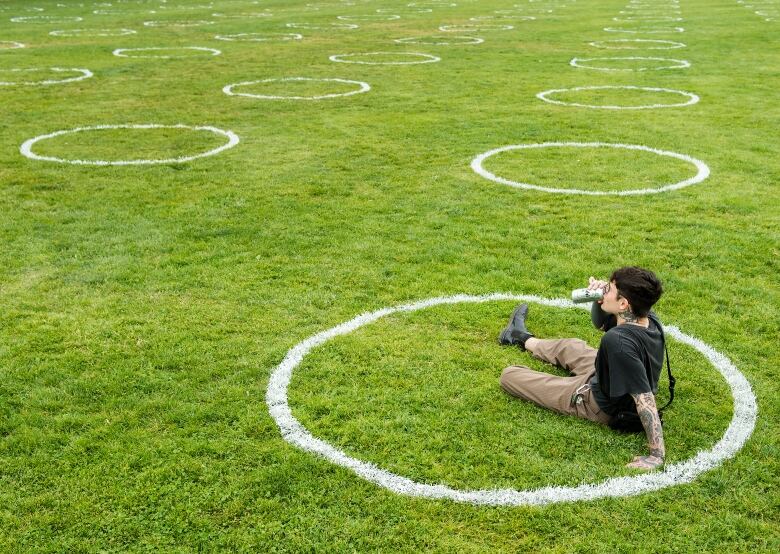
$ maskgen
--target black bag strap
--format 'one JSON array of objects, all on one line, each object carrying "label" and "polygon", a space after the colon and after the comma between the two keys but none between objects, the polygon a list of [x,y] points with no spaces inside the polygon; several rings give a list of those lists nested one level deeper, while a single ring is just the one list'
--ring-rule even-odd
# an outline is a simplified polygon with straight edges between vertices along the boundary
[{"label": "black bag strap", "polygon": [[671,404],[674,398],[674,392],[676,380],[672,374],[670,363],[669,353],[665,335],[663,328],[659,320],[651,314],[648,314],[649,319],[653,321],[659,329],[661,333],[666,357],[666,362],[669,384],[669,400],[664,406],[658,409],[659,414]]}]

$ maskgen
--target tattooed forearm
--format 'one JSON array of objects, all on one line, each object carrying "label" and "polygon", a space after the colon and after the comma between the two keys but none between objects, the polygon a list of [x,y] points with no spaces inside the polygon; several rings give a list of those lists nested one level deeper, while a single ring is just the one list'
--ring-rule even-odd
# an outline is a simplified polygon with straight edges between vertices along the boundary
[{"label": "tattooed forearm", "polygon": [[665,449],[663,437],[663,431],[657,409],[653,393],[642,393],[644,394],[632,395],[636,405],[638,414],[645,430],[647,436],[650,455],[663,459],[665,455]]}]

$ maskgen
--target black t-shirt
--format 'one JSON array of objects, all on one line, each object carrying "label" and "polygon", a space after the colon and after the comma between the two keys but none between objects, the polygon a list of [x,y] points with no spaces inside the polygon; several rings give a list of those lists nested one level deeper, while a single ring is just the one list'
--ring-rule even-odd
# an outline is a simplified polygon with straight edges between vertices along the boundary
[{"label": "black t-shirt", "polygon": [[630,324],[617,325],[613,316],[606,324],[606,332],[602,338],[595,363],[596,373],[591,379],[592,393],[600,408],[610,416],[618,411],[636,411],[636,406],[630,394],[657,393],[659,377],[662,369],[664,350],[663,336],[658,324],[651,317],[648,328]]}]

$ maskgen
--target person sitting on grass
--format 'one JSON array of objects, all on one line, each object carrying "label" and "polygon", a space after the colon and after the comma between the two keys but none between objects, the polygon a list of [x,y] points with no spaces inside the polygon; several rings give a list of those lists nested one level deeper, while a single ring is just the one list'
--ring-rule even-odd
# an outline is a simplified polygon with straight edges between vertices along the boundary
[{"label": "person sitting on grass", "polygon": [[511,366],[504,369],[500,378],[500,386],[509,394],[563,414],[572,415],[602,424],[609,424],[611,417],[618,412],[636,410],[648,439],[649,455],[635,457],[626,467],[650,471],[664,465],[665,450],[662,427],[655,400],[664,354],[664,339],[661,324],[650,310],[663,293],[661,282],[653,272],[637,267],[623,267],[613,272],[608,282],[590,277],[588,289],[603,291],[603,299],[592,304],[591,318],[596,328],[605,331],[597,351],[581,340],[573,338],[545,340],[537,338],[526,329],[527,303],[516,307],[507,326],[498,337],[501,345],[515,345],[531,353],[534,357],[569,371],[571,376],[561,377],[519,366]]}]

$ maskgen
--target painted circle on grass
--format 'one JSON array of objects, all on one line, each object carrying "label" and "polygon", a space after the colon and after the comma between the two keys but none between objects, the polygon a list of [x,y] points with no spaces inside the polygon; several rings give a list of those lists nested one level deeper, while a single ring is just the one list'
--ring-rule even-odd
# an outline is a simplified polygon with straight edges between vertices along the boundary
[{"label": "painted circle on grass", "polygon": [[144,54],[138,55],[129,54],[127,53],[144,52],[186,51],[206,52],[212,56],[220,55],[222,51],[213,48],[194,46],[179,46],[175,47],[153,47],[131,48],[122,48],[116,49],[112,52],[116,57],[139,58],[166,59],[194,57],[183,55],[149,55]]},{"label": "painted circle on grass", "polygon": [[675,22],[684,20],[680,17],[666,16],[638,16],[634,17],[623,17],[625,18],[614,17],[613,20],[619,22],[631,22],[635,21],[656,22]]},{"label": "painted circle on grass", "polygon": [[347,21],[382,21],[397,20],[401,18],[400,15],[394,14],[369,14],[365,15],[341,15],[337,16],[337,19]]},{"label": "painted circle on grass", "polygon": [[146,21],[142,25],[150,27],[179,27],[183,28],[190,27],[194,27],[206,25],[211,25],[215,23],[214,21],[206,20],[180,20],[176,21],[156,20]]},{"label": "painted circle on grass", "polygon": [[484,39],[477,37],[462,35],[425,35],[427,36],[410,37],[395,39],[395,43],[410,44],[439,45],[465,45],[480,44],[484,42]]},{"label": "painted circle on grass", "polygon": [[[213,155],[233,147],[240,141],[239,137],[231,131],[209,126],[192,126],[180,124],[172,125],[150,124],[125,124],[121,125],[101,125],[62,130],[28,139],[20,147],[20,153],[30,159],[77,165],[113,166],[136,165],[147,165],[185,162]],[[113,160],[80,160],[66,159],[49,156],[43,156],[33,153],[32,148],[37,142],[56,137],[70,134],[107,129],[178,129],[196,131],[205,131],[228,138],[228,142],[221,146],[195,155],[176,158],[162,159]]]},{"label": "painted circle on grass", "polygon": [[480,16],[470,17],[469,21],[479,22],[486,21],[490,22],[493,21],[504,21],[508,20],[517,21],[527,21],[536,20],[537,18],[533,16],[523,15],[509,16],[511,15],[495,16],[487,15],[489,16]]},{"label": "painted circle on grass", "polygon": [[59,23],[78,22],[83,21],[83,17],[73,16],[57,16],[39,15],[37,16],[26,16],[12,17],[9,21],[16,23]]},{"label": "painted circle on grass", "polygon": [[[637,49],[660,50],[664,50],[682,48],[686,47],[685,43],[666,40],[654,39],[615,39],[611,40],[597,41],[588,43],[596,48],[613,49]],[[622,44],[628,44],[628,46],[619,46]]]},{"label": "painted circle on grass", "polygon": [[[57,84],[61,84],[80,81],[92,77],[93,73],[89,69],[75,68],[60,68],[56,67],[48,68],[24,68],[0,69],[0,86],[43,86]],[[18,75],[22,77],[26,74],[40,72],[42,71],[51,71],[55,73],[78,73],[73,77],[68,77],[60,79],[43,79],[31,81],[23,80],[6,81],[3,77],[4,74],[11,73],[14,77]]]},{"label": "painted circle on grass", "polygon": [[338,336],[345,335],[391,314],[413,312],[435,306],[500,301],[527,302],[564,309],[580,308],[567,299],[551,299],[527,295],[495,293],[479,296],[467,295],[433,298],[365,313],[306,339],[289,350],[282,362],[272,370],[266,393],[266,402],[284,440],[300,449],[323,457],[333,463],[348,469],[364,479],[398,494],[433,499],[445,499],[478,505],[540,505],[615,497],[632,496],[694,481],[698,476],[719,466],[739,452],[754,430],[757,416],[757,402],[749,382],[728,358],[700,340],[684,333],[674,326],[664,326],[667,335],[695,349],[705,357],[727,382],[734,401],[732,419],[721,439],[709,450],[700,452],[690,459],[666,465],[662,471],[632,476],[611,478],[598,483],[583,483],[574,487],[550,486],[528,490],[506,489],[461,490],[440,484],[432,485],[418,482],[380,468],[374,464],[356,459],[327,442],[314,436],[293,416],[288,399],[288,391],[293,371],[313,349]]},{"label": "painted circle on grass", "polygon": [[685,32],[685,28],[681,27],[655,28],[648,28],[630,29],[610,27],[606,27],[602,29],[606,32],[626,33],[637,34],[656,34],[679,33]]},{"label": "painted circle on grass", "polygon": [[[699,102],[699,97],[692,93],[679,90],[653,87],[631,86],[626,85],[622,86],[589,86],[555,89],[544,91],[537,94],[536,97],[546,102],[559,105],[597,109],[628,110],[650,109],[679,107],[683,107],[695,104]],[[681,103],[667,104],[651,104],[631,106],[619,105],[605,105],[585,104],[555,100],[549,96],[559,93],[585,91],[590,90],[631,90],[649,92],[668,93],[677,94],[685,97],[689,100]]]},{"label": "painted circle on grass", "polygon": [[[277,100],[317,100],[330,98],[350,96],[367,92],[371,87],[366,82],[334,78],[318,78],[296,77],[290,77],[288,78],[274,78],[244,82],[227,85],[222,89],[225,94],[233,96],[239,96],[262,99]],[[234,92],[232,88],[237,87],[262,83],[287,82],[293,81],[322,82],[332,82],[357,85],[359,89],[342,93],[334,93],[321,95],[303,96],[298,96],[266,95],[246,93]]]},{"label": "painted circle on grass", "polygon": [[218,13],[212,13],[211,16],[214,17],[228,19],[246,19],[268,17],[272,17],[273,14],[266,12],[253,12],[251,13],[236,13],[232,14]]},{"label": "painted circle on grass", "polygon": [[220,35],[216,35],[214,39],[226,41],[249,42],[262,42],[278,40],[282,41],[301,40],[303,35],[296,33],[236,33],[238,34]]},{"label": "painted circle on grass", "polygon": [[342,23],[320,24],[321,25],[310,23],[287,23],[286,27],[295,29],[318,30],[350,30],[359,28],[357,24]]},{"label": "painted circle on grass", "polygon": [[107,37],[124,36],[133,34],[137,34],[135,30],[122,28],[117,28],[115,29],[77,29],[55,30],[49,32],[49,35],[53,36],[68,37]]},{"label": "painted circle on grass", "polygon": [[[590,143],[576,142],[547,142],[511,145],[494,149],[479,155],[471,161],[471,167],[477,174],[491,181],[517,188],[528,189],[551,193],[599,196],[615,195],[619,196],[653,194],[675,190],[699,183],[706,179],[710,173],[710,169],[704,162],[686,155],[673,152],[660,150],[641,145],[594,142]],[[510,180],[496,175],[485,169],[482,164],[487,159],[498,153],[515,150],[546,148],[607,148],[644,151],[681,160],[696,166],[697,173],[694,177],[674,183],[663,185],[657,188],[608,191],[598,191],[578,189],[562,189],[546,187]]]},{"label": "painted circle on grass", "polygon": [[[677,69],[687,68],[691,66],[690,62],[685,60],[681,60],[657,57],[608,57],[578,58],[574,57],[569,64],[575,67],[603,71],[643,71],[654,70]],[[601,61],[608,61],[611,60],[617,60],[619,61],[632,60],[657,61],[670,62],[677,65],[660,66],[656,67],[640,66],[637,68],[612,68],[589,65],[583,65],[582,62]]]},{"label": "painted circle on grass", "polygon": [[439,30],[443,32],[470,32],[493,31],[511,30],[515,27],[511,25],[495,24],[497,25],[474,24],[476,25],[443,25],[439,27]]},{"label": "painted circle on grass", "polygon": [[[409,52],[369,52],[365,53],[339,54],[330,56],[329,59],[334,62],[373,65],[410,65],[439,62],[441,58],[429,54]],[[369,57],[374,56],[383,56],[398,57],[409,56],[417,59],[410,61],[364,61],[352,59],[344,59],[359,57],[361,56]]]},{"label": "painted circle on grass", "polygon": [[0,41],[0,50],[8,50],[15,49],[24,48],[27,46],[21,42],[13,41]]}]

